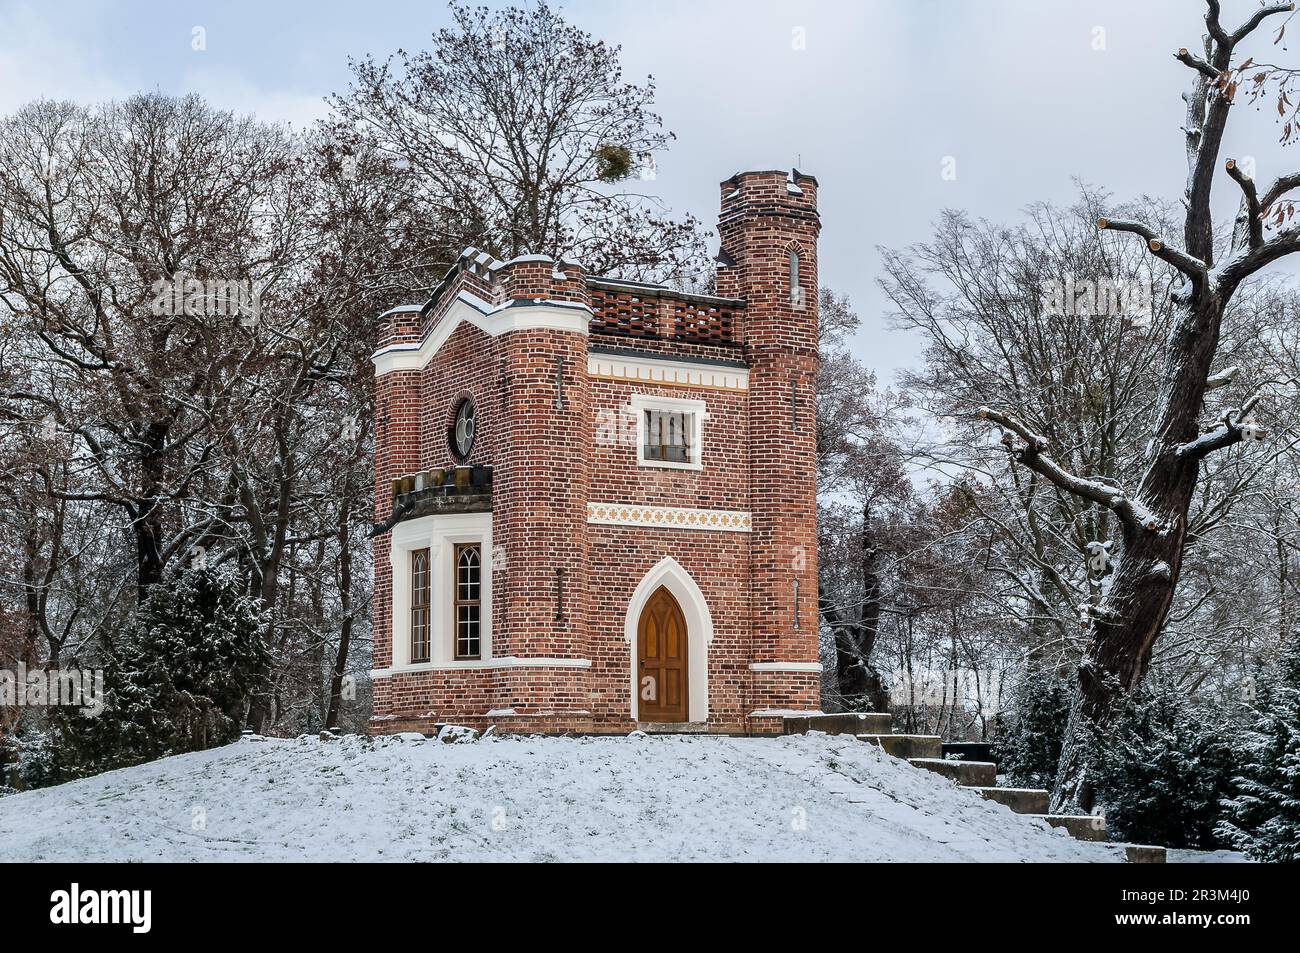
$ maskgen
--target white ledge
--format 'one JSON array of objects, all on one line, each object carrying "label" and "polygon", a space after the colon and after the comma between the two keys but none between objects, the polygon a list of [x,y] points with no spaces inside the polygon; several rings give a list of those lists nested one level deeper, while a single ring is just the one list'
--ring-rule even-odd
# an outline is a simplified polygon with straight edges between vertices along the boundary
[{"label": "white ledge", "polygon": [[394,674],[429,671],[488,669],[511,668],[590,668],[592,663],[590,659],[579,658],[525,657],[504,656],[485,660],[471,660],[435,663],[418,663],[371,670],[371,678],[387,678]]},{"label": "white ledge", "polygon": [[749,371],[745,368],[704,364],[645,356],[633,357],[596,352],[588,356],[588,373],[592,378],[636,384],[740,392],[749,391]]},{"label": "white ledge", "polygon": [[423,305],[409,304],[395,306],[379,316],[382,319],[397,314],[401,313],[418,312],[422,310]]},{"label": "white ledge", "polygon": [[749,670],[757,672],[821,672],[823,667],[820,662],[777,662],[758,662],[749,664]]}]

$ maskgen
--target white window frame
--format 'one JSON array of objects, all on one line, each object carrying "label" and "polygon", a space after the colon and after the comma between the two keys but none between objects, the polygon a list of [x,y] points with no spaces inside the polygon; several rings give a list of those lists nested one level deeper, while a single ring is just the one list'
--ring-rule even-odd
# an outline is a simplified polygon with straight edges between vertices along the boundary
[{"label": "white window frame", "polygon": [[[393,528],[390,557],[392,569],[392,671],[416,671],[432,669],[489,667],[492,659],[492,513],[434,515],[402,522]],[[480,615],[480,655],[478,659],[456,660],[454,614],[455,546],[464,543],[479,543],[481,560]],[[411,553],[427,547],[430,551],[431,590],[430,595],[430,662],[411,663]]]},{"label": "white window frame", "polygon": [[[702,400],[666,397],[653,395],[632,395],[629,407],[636,420],[636,451],[638,467],[645,467],[699,471],[703,469],[704,424],[709,418],[706,402]],[[652,460],[645,458],[646,411],[659,411],[690,414],[694,422],[692,437],[689,446],[691,459],[687,462]]]}]

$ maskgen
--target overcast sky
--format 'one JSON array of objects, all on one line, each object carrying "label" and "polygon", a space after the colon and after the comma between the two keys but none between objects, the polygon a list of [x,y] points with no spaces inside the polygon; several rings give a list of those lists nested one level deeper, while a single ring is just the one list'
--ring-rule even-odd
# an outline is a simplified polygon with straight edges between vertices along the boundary
[{"label": "overcast sky", "polygon": [[[1170,55],[1180,46],[1196,47],[1203,27],[1201,0],[900,0],[800,2],[756,0],[577,0],[561,5],[570,20],[602,38],[622,45],[628,77],[656,76],[659,111],[679,139],[658,165],[658,191],[671,208],[715,221],[718,182],[740,169],[800,166],[821,181],[821,282],[850,295],[864,321],[861,346],[884,380],[916,359],[916,342],[886,326],[876,283],[879,245],[898,246],[924,239],[941,208],[956,207],[995,221],[1015,221],[1031,200],[1070,201],[1076,176],[1107,188],[1121,199],[1145,193],[1176,199],[1185,175],[1179,96],[1189,75]],[[449,17],[438,2],[86,2],[0,2],[0,113],[41,96],[90,102],[145,90],[201,93],[218,105],[304,126],[324,112],[323,95],[348,86],[347,57],[421,48]],[[1267,113],[1243,109],[1231,128],[1223,155],[1254,156],[1260,180],[1300,166],[1300,151],[1278,147],[1276,125]],[[1225,24],[1235,27],[1258,5],[1256,0],[1225,0]],[[1248,49],[1274,61],[1293,62],[1263,31]],[[1220,214],[1230,215],[1236,198],[1227,179],[1216,184]],[[193,50],[194,28],[203,27],[207,49]],[[942,175],[948,156],[956,178]]]}]

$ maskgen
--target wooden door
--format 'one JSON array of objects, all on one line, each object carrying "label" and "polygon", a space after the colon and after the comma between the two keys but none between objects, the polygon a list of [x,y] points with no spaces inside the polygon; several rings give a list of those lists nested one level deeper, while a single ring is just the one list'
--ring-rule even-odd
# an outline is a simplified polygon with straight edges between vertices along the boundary
[{"label": "wooden door", "polygon": [[686,722],[688,718],[688,687],[687,632],[683,614],[676,600],[666,588],[661,587],[650,598],[643,609],[638,626],[638,664],[639,720],[645,722]]}]

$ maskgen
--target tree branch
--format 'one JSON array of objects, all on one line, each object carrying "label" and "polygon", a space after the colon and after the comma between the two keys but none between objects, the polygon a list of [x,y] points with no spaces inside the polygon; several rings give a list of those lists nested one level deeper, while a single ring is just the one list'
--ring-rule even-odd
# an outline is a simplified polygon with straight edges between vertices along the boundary
[{"label": "tree branch", "polygon": [[1233,365],[1215,374],[1208,376],[1206,382],[1205,391],[1209,392],[1231,384],[1240,370],[1239,365]]},{"label": "tree branch", "polygon": [[1067,471],[1043,453],[1048,444],[1046,439],[1030,430],[1024,423],[1009,415],[985,407],[978,410],[978,416],[991,421],[1022,440],[1024,445],[1016,449],[1008,439],[1003,439],[1014,457],[1024,466],[1045,478],[1059,488],[1113,511],[1125,522],[1131,525],[1138,525],[1139,521],[1131,503],[1123,492],[1115,487],[1082,478]]},{"label": "tree branch", "polygon": [[1220,23],[1220,16],[1221,12],[1219,0],[1207,0],[1207,11],[1205,15],[1205,20],[1208,32],[1215,41],[1230,46],[1232,39],[1223,28]]},{"label": "tree branch", "polygon": [[1274,203],[1284,194],[1299,186],[1300,186],[1300,173],[1293,173],[1288,175],[1280,176],[1267,190],[1261,200],[1261,208],[1262,214],[1267,214]]},{"label": "tree branch", "polygon": [[1228,293],[1244,280],[1271,262],[1300,250],[1300,226],[1293,226],[1280,232],[1258,247],[1245,249],[1227,262],[1219,270],[1218,285],[1221,294]]},{"label": "tree branch", "polygon": [[1269,16],[1285,12],[1295,11],[1295,5],[1292,1],[1287,3],[1279,3],[1261,7],[1254,13],[1250,19],[1233,33],[1229,41],[1234,46],[1255,30],[1263,20]]},{"label": "tree branch", "polygon": [[1149,250],[1153,255],[1171,265],[1196,282],[1202,281],[1206,275],[1206,266],[1204,262],[1180,250],[1170,247],[1147,226],[1139,222],[1127,220],[1113,220],[1102,217],[1098,219],[1098,229],[1134,233],[1145,239]]},{"label": "tree branch", "polygon": [[1203,434],[1196,439],[1178,446],[1175,451],[1180,458],[1198,461],[1211,453],[1246,439],[1242,422],[1247,420],[1255,408],[1265,396],[1267,388],[1274,384],[1284,383],[1294,385],[1295,380],[1281,381],[1267,381],[1247,399],[1240,407],[1229,410],[1224,414],[1220,426]]},{"label": "tree branch", "polygon": [[1218,450],[1239,442],[1242,438],[1242,432],[1240,427],[1229,424],[1225,424],[1202,435],[1195,440],[1182,444],[1177,448],[1176,453],[1180,458],[1188,460],[1199,460]]},{"label": "tree branch", "polygon": [[1234,159],[1229,158],[1224,165],[1228,173],[1243,191],[1244,211],[1247,217],[1247,232],[1250,248],[1256,249],[1263,245],[1263,224],[1259,199],[1253,179],[1240,169]]},{"label": "tree branch", "polygon": [[1222,140],[1237,84],[1229,80],[1234,45],[1251,33],[1265,17],[1291,9],[1289,5],[1276,4],[1261,8],[1247,23],[1230,35],[1220,24],[1220,5],[1218,0],[1207,0],[1206,24],[1209,35],[1205,45],[1205,62],[1215,74],[1213,78],[1188,54],[1188,59],[1199,73],[1191,91],[1184,96],[1187,106],[1186,131],[1189,169],[1185,198],[1187,208],[1183,244],[1188,253],[1212,266],[1214,258],[1213,220],[1210,209],[1210,195]]},{"label": "tree branch", "polygon": [[1211,80],[1217,80],[1220,74],[1203,59],[1194,55],[1185,48],[1181,48],[1173,57]]}]

